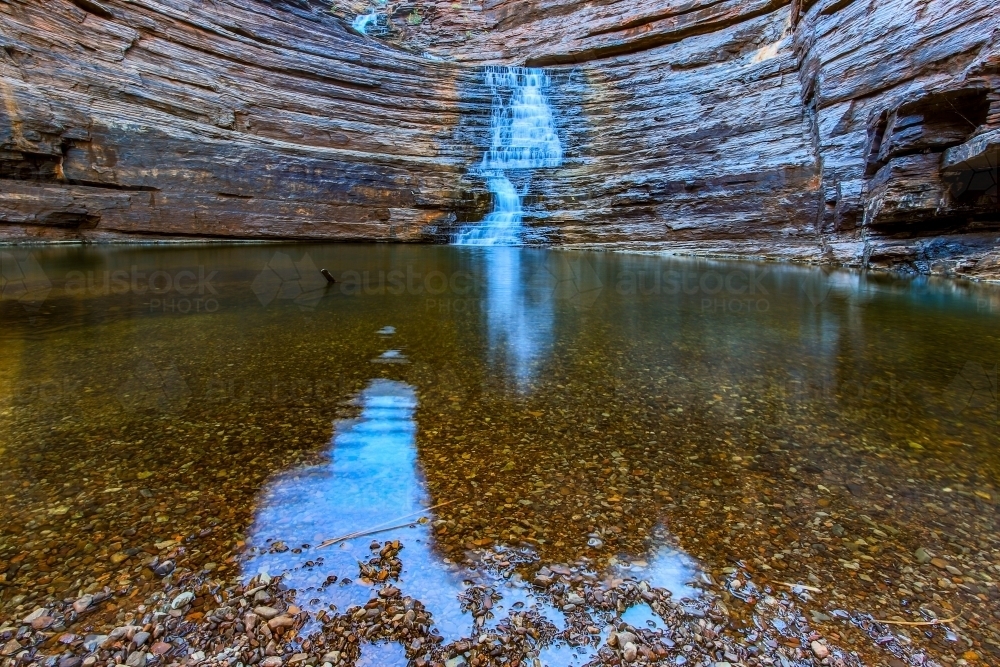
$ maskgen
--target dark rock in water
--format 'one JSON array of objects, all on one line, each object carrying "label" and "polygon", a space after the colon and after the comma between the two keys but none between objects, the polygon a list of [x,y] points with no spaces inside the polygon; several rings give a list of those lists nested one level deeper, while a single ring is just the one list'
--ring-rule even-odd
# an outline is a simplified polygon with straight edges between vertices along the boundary
[{"label": "dark rock in water", "polygon": [[158,576],[165,577],[173,572],[175,568],[174,562],[170,560],[166,560],[158,565],[154,570],[154,573]]}]

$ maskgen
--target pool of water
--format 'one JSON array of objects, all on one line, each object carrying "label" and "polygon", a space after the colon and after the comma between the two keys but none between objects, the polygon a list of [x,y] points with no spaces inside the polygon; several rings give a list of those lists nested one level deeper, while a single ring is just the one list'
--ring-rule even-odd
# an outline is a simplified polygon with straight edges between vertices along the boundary
[{"label": "pool of water", "polygon": [[[582,605],[554,598],[544,583],[636,580],[689,605],[709,594],[729,605],[748,644],[760,629],[760,600],[788,599],[826,638],[876,664],[1000,660],[1000,536],[998,532],[1000,292],[988,286],[813,268],[619,254],[492,248],[293,244],[0,248],[0,627],[47,603],[109,588],[121,594],[112,615],[157,586],[159,564],[244,582],[261,573],[283,576],[307,611],[364,605],[387,580],[425,604],[445,642],[493,629],[513,610],[534,610],[559,630]],[[664,625],[650,606],[633,606],[600,616],[592,647],[541,642],[539,664],[574,665],[593,660],[612,623],[655,629]],[[371,644],[358,664],[406,662],[396,644]],[[861,628],[858,618],[891,620],[892,641]],[[492,591],[494,610],[481,618],[471,613],[470,598]],[[399,541],[398,555],[386,561],[373,552]],[[906,626],[915,623],[957,616],[949,625]]]}]

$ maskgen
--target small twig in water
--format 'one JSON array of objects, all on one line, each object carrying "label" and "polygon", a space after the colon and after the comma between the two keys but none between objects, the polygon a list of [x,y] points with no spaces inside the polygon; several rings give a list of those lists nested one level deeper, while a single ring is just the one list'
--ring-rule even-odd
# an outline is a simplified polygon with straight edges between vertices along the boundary
[{"label": "small twig in water", "polygon": [[394,529],[409,526],[418,522],[413,521],[396,526],[386,527],[389,525],[418,514],[421,514],[454,503],[455,501],[449,501],[399,517],[390,521],[380,524],[372,528],[347,534],[339,537],[324,541],[316,548],[323,548],[340,542]]},{"label": "small twig in water", "polygon": [[795,584],[787,582],[773,581],[771,582],[775,584],[787,586],[791,588],[799,588],[813,592],[819,593],[823,592],[822,589],[815,587],[802,584]]},{"label": "small twig in water", "polygon": [[929,621],[918,622],[910,621],[899,621],[875,619],[873,621],[881,624],[890,625],[915,626],[933,626],[952,623],[961,617],[961,611],[959,614],[947,619],[936,619]]}]

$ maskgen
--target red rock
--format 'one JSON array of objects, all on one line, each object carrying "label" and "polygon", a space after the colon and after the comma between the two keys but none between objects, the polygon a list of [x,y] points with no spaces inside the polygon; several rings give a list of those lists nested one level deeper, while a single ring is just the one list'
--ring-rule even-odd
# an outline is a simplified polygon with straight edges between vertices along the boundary
[{"label": "red rock", "polygon": [[42,630],[47,628],[53,624],[55,620],[52,616],[41,616],[34,619],[31,623],[31,627],[36,630]]},{"label": "red rock", "polygon": [[164,642],[156,642],[151,646],[150,651],[155,655],[164,655],[169,652],[173,648],[171,644]]},{"label": "red rock", "polygon": [[267,623],[268,627],[273,630],[282,627],[292,627],[295,621],[292,617],[285,615],[281,615],[271,619]]}]

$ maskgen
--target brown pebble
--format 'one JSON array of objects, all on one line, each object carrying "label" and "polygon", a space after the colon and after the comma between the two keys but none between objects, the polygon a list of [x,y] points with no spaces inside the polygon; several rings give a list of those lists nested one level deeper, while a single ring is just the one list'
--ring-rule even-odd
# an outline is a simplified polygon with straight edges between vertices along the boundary
[{"label": "brown pebble", "polygon": [[31,627],[35,630],[42,630],[47,628],[52,625],[55,620],[52,616],[42,616],[31,621]]},{"label": "brown pebble", "polygon": [[294,624],[294,619],[291,617],[286,615],[282,615],[273,618],[268,621],[268,627],[273,630],[282,627],[292,627]]},{"label": "brown pebble", "polygon": [[156,642],[151,646],[150,651],[155,655],[161,656],[166,654],[173,648],[171,644],[164,642]]},{"label": "brown pebble", "polygon": [[257,606],[253,611],[256,615],[266,620],[270,620],[278,616],[280,612],[276,609],[266,606]]}]

